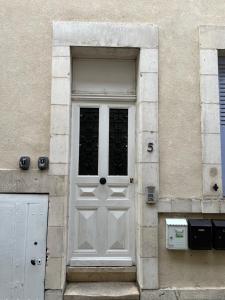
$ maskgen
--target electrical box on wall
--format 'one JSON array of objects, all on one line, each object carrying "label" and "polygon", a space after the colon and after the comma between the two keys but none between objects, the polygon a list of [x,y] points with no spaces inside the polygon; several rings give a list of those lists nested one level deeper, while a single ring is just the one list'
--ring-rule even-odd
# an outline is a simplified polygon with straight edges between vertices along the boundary
[{"label": "electrical box on wall", "polygon": [[211,250],[212,248],[212,224],[210,220],[200,219],[189,219],[188,222],[188,238],[189,248],[195,250]]},{"label": "electrical box on wall", "polygon": [[225,250],[225,220],[212,220],[213,236],[213,248],[217,250]]},{"label": "electrical box on wall", "polygon": [[147,193],[147,197],[146,202],[148,204],[155,204],[156,202],[156,195],[155,186],[147,186],[146,189]]},{"label": "electrical box on wall", "polygon": [[188,249],[188,225],[186,219],[182,219],[170,218],[171,219],[166,219],[166,247],[167,249],[176,250],[184,250]]}]

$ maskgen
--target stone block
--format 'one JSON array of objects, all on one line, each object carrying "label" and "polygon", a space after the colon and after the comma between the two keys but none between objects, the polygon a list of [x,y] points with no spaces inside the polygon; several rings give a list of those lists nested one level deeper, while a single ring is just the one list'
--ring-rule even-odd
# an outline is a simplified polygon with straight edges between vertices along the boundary
[{"label": "stone block", "polygon": [[225,26],[224,26],[204,25],[199,27],[199,36],[200,48],[205,49],[203,48],[210,49],[225,49]]},{"label": "stone block", "polygon": [[47,290],[45,293],[45,300],[63,300],[63,294],[62,290]]},{"label": "stone block", "polygon": [[152,257],[158,257],[158,227],[156,226],[154,227],[140,227],[140,257],[145,257],[143,258]]},{"label": "stone block", "polygon": [[159,201],[157,203],[157,208],[159,213],[162,213],[171,212],[172,204],[172,203],[171,199],[159,199]]},{"label": "stone block", "polygon": [[69,135],[52,135],[50,138],[50,162],[53,163],[68,163],[69,161]]},{"label": "stone block", "polygon": [[180,289],[172,288],[156,290],[152,290],[146,291],[148,290],[141,291],[141,300],[159,300],[157,299],[164,300],[224,300],[224,292],[225,292],[224,288],[219,288],[215,287],[215,288],[208,289],[210,288],[184,288]]},{"label": "stone block", "polygon": [[51,175],[69,175],[69,164],[61,163],[50,163],[49,166],[49,170],[48,174]]},{"label": "stone block", "polygon": [[140,73],[144,72],[147,73],[158,73],[158,49],[150,49],[142,48],[140,49],[139,60],[139,68],[138,68]]},{"label": "stone block", "polygon": [[157,132],[158,130],[158,103],[156,102],[139,102],[137,110],[138,110],[137,115],[137,127],[139,132],[144,131],[148,131]]},{"label": "stone block", "polygon": [[221,200],[219,204],[220,206],[220,211],[221,213],[225,213],[225,201],[223,200]]},{"label": "stone block", "polygon": [[158,102],[158,73],[140,73],[138,80],[137,91],[137,101],[140,102]]},{"label": "stone block", "polygon": [[139,291],[135,283],[131,282],[83,282],[79,283],[69,283],[66,288],[64,295],[64,300],[104,300],[108,299],[121,300],[139,300]]},{"label": "stone block", "polygon": [[64,241],[63,236],[63,227],[61,226],[50,226],[48,227],[47,246],[48,250],[50,259],[51,258],[61,257],[65,254],[63,252],[64,248],[63,241]]},{"label": "stone block", "polygon": [[190,199],[185,199],[179,198],[181,199],[177,198],[179,199],[172,199],[171,204],[171,210],[172,212],[176,212],[187,213],[185,212],[191,213],[192,211],[192,200]]},{"label": "stone block", "polygon": [[202,211],[203,215],[205,213],[219,213],[220,211],[220,202],[217,200],[203,200],[201,204],[202,204]]},{"label": "stone block", "polygon": [[200,199],[192,199],[192,212],[195,213],[200,213],[202,212],[201,201]]},{"label": "stone block", "polygon": [[[164,290],[160,289],[162,290],[143,290],[141,293],[141,295],[140,300],[180,300],[179,296],[178,298],[179,292],[172,290]],[[189,300],[191,300],[190,298]]]},{"label": "stone block", "polygon": [[216,75],[201,75],[200,78],[200,85],[201,101],[202,103],[215,104],[219,104],[219,95],[218,76]]},{"label": "stone block", "polygon": [[67,198],[65,197],[49,197],[49,211],[48,226],[64,226],[64,206],[67,200]]},{"label": "stone block", "polygon": [[60,258],[49,258],[47,262],[46,268],[45,285],[45,289],[61,289],[61,275],[62,259]]},{"label": "stone block", "polygon": [[208,50],[203,49],[205,50],[200,50],[200,74],[203,75],[218,75],[218,57],[217,50],[207,49]]},{"label": "stone block", "polygon": [[1,170],[0,175],[0,192],[3,193],[48,193],[49,191],[49,177],[47,173],[46,172],[42,172],[38,170],[31,170],[24,172],[20,170]]},{"label": "stone block", "polygon": [[202,111],[201,130],[202,133],[216,133],[220,134],[220,109],[219,104],[208,104],[204,103],[201,105]]},{"label": "stone block", "polygon": [[[208,196],[217,197],[222,196],[222,182],[221,165],[219,164],[203,164],[203,196]],[[216,183],[217,184],[219,189],[216,192],[213,188],[213,187]]]},{"label": "stone block", "polygon": [[139,217],[138,224],[141,226],[154,226],[152,227],[158,226],[158,214],[157,207],[153,204],[146,204],[143,196],[139,195],[138,200],[140,201],[141,199],[141,203],[139,211]]},{"label": "stone block", "polygon": [[53,41],[54,45],[69,46],[82,46],[105,47],[127,47],[150,48],[158,48],[158,29],[156,26],[149,24],[121,23],[99,22],[86,22],[58,21],[53,23]]},{"label": "stone block", "polygon": [[69,134],[70,118],[70,106],[66,105],[51,105],[51,135],[56,135],[58,134],[67,135]]},{"label": "stone block", "polygon": [[71,67],[71,62],[70,57],[53,57],[52,60],[52,77],[57,78],[68,78],[70,77]]},{"label": "stone block", "polygon": [[202,157],[203,163],[208,164],[220,164],[221,162],[221,145],[220,134],[202,134]]},{"label": "stone block", "polygon": [[139,254],[138,252],[136,256],[137,264],[137,282],[140,287],[140,283],[143,282],[143,274],[141,264],[141,259]]},{"label": "stone block", "polygon": [[138,185],[137,189],[138,193],[145,194],[147,197],[146,191],[146,187],[149,186],[154,186],[156,189],[156,197],[158,197],[159,191],[158,192],[159,184],[159,164],[157,163],[137,163],[137,171],[138,181]]},{"label": "stone block", "polygon": [[52,85],[51,100],[51,104],[60,105],[69,105],[71,101],[71,91],[70,78],[52,78]]},{"label": "stone block", "polygon": [[67,190],[68,182],[68,176],[49,176],[49,190],[50,196],[66,196],[68,193],[68,188]]},{"label": "stone block", "polygon": [[70,47],[66,46],[67,47],[61,46],[53,46],[52,51],[52,56],[55,57],[70,57]]},{"label": "stone block", "polygon": [[225,290],[222,286],[222,288],[218,287],[212,288],[211,289],[206,287],[207,288],[200,288],[186,289],[182,289],[176,292],[179,293],[180,297],[181,300],[188,300],[192,299],[195,300],[224,300]]},{"label": "stone block", "polygon": [[135,265],[130,267],[67,267],[67,275],[66,277],[68,282],[136,282],[136,269]]},{"label": "stone block", "polygon": [[141,272],[143,273],[142,282],[139,282],[141,289],[157,289],[159,285],[158,278],[158,258],[140,258],[140,264]]},{"label": "stone block", "polygon": [[[152,163],[159,162],[159,156],[158,137],[158,133],[150,132],[144,131],[146,132],[142,132],[138,133],[137,154],[137,162],[144,163]],[[153,143],[153,150],[152,152],[148,152],[148,145],[149,143]]]}]

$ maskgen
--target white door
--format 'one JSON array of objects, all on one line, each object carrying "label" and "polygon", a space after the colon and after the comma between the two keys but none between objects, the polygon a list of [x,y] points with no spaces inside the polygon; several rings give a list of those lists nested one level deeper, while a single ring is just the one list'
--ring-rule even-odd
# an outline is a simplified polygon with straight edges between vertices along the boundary
[{"label": "white door", "polygon": [[72,128],[72,148],[71,153],[72,161],[70,186],[71,184],[70,219],[70,234],[69,263],[73,266],[121,266],[134,264],[134,247],[135,243],[134,224],[134,185],[133,181],[134,173],[134,163],[135,151],[134,147],[135,127],[135,109],[133,105],[103,104],[78,104],[73,103]]},{"label": "white door", "polygon": [[15,300],[44,300],[44,281],[45,271],[46,249],[47,212],[48,208],[48,200],[47,196],[35,195],[0,194],[0,295],[0,299]]}]

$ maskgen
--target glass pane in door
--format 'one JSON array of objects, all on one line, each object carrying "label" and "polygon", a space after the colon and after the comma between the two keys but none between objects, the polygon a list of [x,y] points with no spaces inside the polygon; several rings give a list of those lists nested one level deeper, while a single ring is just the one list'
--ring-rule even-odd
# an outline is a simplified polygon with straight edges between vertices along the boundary
[{"label": "glass pane in door", "polygon": [[127,172],[128,166],[128,109],[112,109],[112,107],[109,111],[109,175],[127,175],[128,171]]},{"label": "glass pane in door", "polygon": [[99,108],[80,108],[80,125],[79,148],[79,175],[98,175],[98,156],[99,134]]}]

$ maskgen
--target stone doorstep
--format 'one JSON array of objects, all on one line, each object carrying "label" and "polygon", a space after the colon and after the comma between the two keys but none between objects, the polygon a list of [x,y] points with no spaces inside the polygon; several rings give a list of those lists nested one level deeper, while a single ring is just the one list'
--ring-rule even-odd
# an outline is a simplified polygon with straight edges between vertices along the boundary
[{"label": "stone doorstep", "polygon": [[71,283],[67,285],[64,295],[64,300],[139,300],[139,291],[135,283],[119,282],[98,282],[96,283],[90,282],[86,283]]},{"label": "stone doorstep", "polygon": [[130,267],[67,267],[67,281],[70,282],[136,282],[136,268],[137,267],[134,266]]}]

